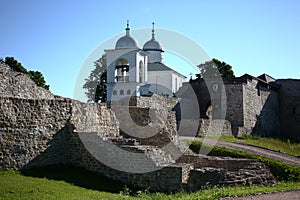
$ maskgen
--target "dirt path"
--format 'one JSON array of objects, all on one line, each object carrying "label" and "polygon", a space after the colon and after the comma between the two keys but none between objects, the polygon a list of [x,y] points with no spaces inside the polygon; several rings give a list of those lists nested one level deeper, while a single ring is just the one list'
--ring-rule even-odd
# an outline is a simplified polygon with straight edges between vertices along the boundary
[{"label": "dirt path", "polygon": [[245,151],[250,153],[259,155],[263,156],[277,160],[300,167],[300,158],[295,156],[293,156],[283,153],[276,151],[270,150],[265,148],[257,147],[250,145],[236,143],[232,142],[228,142],[217,140],[205,138],[187,137],[180,137],[181,139],[196,140],[201,141],[205,143],[223,147]]},{"label": "dirt path", "polygon": [[222,200],[299,200],[300,198],[300,189],[296,189],[298,190],[286,191],[270,193],[255,195],[240,197],[230,197],[219,199]]}]

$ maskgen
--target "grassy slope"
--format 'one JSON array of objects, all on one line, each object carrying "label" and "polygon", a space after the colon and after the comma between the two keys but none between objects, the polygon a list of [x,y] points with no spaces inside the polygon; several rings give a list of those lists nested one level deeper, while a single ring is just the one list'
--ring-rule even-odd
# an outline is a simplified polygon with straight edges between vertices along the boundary
[{"label": "grassy slope", "polygon": [[9,171],[1,172],[0,179],[0,199],[28,199],[26,200],[35,199],[75,199],[116,199],[120,198],[120,195],[110,193],[91,190],[84,188],[79,187],[63,181],[48,180],[44,178],[38,178],[28,177],[24,176],[17,172]]},{"label": "grassy slope", "polygon": [[[140,192],[136,190],[131,191],[131,196],[128,195],[128,190],[123,191],[124,185],[118,182],[111,180],[81,169],[64,166],[55,166],[44,168],[40,168],[23,171],[22,173],[13,171],[0,171],[0,199],[216,199],[228,196],[239,196],[264,192],[270,192],[300,188],[300,168],[292,166],[270,159],[250,154],[240,151],[233,150],[222,147],[214,147],[210,154],[217,156],[229,156],[236,157],[257,159],[268,165],[278,180],[292,180],[297,182],[279,182],[275,187],[267,186],[233,187],[225,187],[206,189],[193,193],[180,192],[175,194],[171,194]],[[195,141],[191,147],[196,153],[202,144]]]},{"label": "grassy slope", "polygon": [[279,183],[276,187],[264,186],[238,187],[224,187],[218,188],[216,187],[199,191],[194,193],[189,193],[181,192],[174,194],[153,193],[151,194],[144,192],[138,195],[132,196],[125,195],[93,190],[80,187],[64,182],[66,181],[49,180],[45,178],[37,178],[24,176],[18,172],[12,171],[0,171],[0,199],[63,199],[103,199],[173,199],[217,199],[221,197],[252,194],[285,190],[289,189],[300,188],[300,183]]},{"label": "grassy slope", "polygon": [[244,144],[248,144],[273,150],[278,151],[292,155],[296,156],[300,156],[300,143],[293,143],[288,140],[276,138],[269,138],[253,136],[246,136],[246,135],[240,138],[236,138],[232,136],[223,136],[217,139],[230,142],[235,142]]}]

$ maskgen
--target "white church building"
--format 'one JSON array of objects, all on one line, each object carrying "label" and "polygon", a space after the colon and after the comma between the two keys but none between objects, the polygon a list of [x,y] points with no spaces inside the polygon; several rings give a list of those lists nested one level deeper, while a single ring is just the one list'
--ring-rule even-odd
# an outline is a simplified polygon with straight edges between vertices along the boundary
[{"label": "white church building", "polygon": [[155,38],[154,22],[153,24],[152,33],[152,38],[144,44],[143,49],[139,49],[139,45],[135,38],[130,35],[129,23],[127,22],[126,35],[118,39],[114,49],[105,50],[107,57],[107,101],[116,101],[126,97],[135,96],[149,96],[154,93],[157,94],[167,94],[171,95],[179,90],[186,78],[185,76],[169,67],[164,64],[164,52],[163,47]]}]

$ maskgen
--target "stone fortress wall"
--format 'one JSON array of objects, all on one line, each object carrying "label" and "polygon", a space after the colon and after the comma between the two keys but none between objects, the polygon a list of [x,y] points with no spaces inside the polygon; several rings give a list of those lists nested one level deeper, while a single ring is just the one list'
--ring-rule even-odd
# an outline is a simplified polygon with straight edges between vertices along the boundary
[{"label": "stone fortress wall", "polygon": [[[224,185],[269,184],[274,184],[275,180],[266,166],[256,161],[250,160],[223,158],[212,158],[195,156],[183,153],[184,146],[180,142],[177,136],[175,114],[166,108],[162,110],[157,108],[116,106],[108,109],[106,104],[87,104],[74,100],[53,95],[48,91],[34,86],[33,82],[25,75],[11,71],[8,66],[0,62],[0,80],[1,84],[0,103],[0,169],[19,169],[38,166],[65,164],[82,167],[86,169],[140,188],[148,188],[155,191],[164,191],[173,192],[182,189],[193,191],[199,189],[208,183]],[[159,130],[156,134],[149,138],[142,139],[131,134],[141,134],[130,129],[130,134],[122,129],[127,130],[121,115],[117,115],[128,109],[130,117],[135,124],[141,126],[148,126]],[[139,168],[150,172],[138,173],[133,173],[125,170]],[[29,93],[23,95],[22,90]],[[16,93],[13,88],[19,88]],[[7,91],[8,86],[13,89]]]},{"label": "stone fortress wall", "polygon": [[280,134],[286,136],[286,137],[295,138],[300,141],[300,80],[290,79],[280,79],[275,82],[281,86],[281,89],[278,94],[279,96],[279,110]]},{"label": "stone fortress wall", "polygon": [[264,136],[282,136],[297,140],[300,140],[299,124],[300,120],[300,87],[300,80],[294,79],[280,79],[269,82],[246,74],[243,76],[231,79],[223,79],[223,82],[212,80],[206,81],[212,84],[207,85],[204,80],[199,78],[194,80],[191,80],[182,87],[179,93],[183,97],[187,96],[187,92],[185,92],[187,85],[191,85],[196,93],[198,100],[201,120],[200,121],[200,135],[208,129],[211,119],[217,120],[219,119],[209,115],[208,111],[212,110],[211,103],[214,98],[219,98],[213,94],[215,93],[209,93],[213,84],[220,85],[224,84],[226,93],[226,115],[222,134],[226,135],[230,133],[236,136],[240,136],[244,134],[254,134]]},{"label": "stone fortress wall", "polygon": [[[227,113],[226,117],[232,124],[233,130],[233,134],[237,136],[250,133],[265,136],[276,135],[274,136],[278,136],[279,124],[278,96],[277,91],[259,84],[259,80],[244,77],[239,84],[225,83],[227,99]],[[231,88],[235,88],[239,87],[238,91]]]}]

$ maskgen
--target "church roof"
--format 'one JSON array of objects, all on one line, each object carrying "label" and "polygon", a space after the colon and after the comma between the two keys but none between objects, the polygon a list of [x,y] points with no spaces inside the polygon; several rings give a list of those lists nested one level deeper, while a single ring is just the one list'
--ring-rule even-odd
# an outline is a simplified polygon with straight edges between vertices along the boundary
[{"label": "church roof", "polygon": [[159,42],[154,39],[152,39],[148,41],[144,44],[143,49],[145,51],[163,51],[163,47],[162,46]]},{"label": "church roof", "polygon": [[152,38],[144,44],[143,49],[145,51],[159,51],[164,52],[163,49],[163,47],[155,38],[154,21],[152,24],[153,25],[152,32]]},{"label": "church roof", "polygon": [[172,71],[181,76],[186,78],[187,77],[182,74],[176,71],[162,63],[156,62],[154,63],[148,63],[148,71]]},{"label": "church roof", "polygon": [[126,35],[126,36],[121,37],[117,42],[115,46],[115,49],[133,48],[138,48],[138,44],[136,40],[133,37],[129,36]]},{"label": "church roof", "polygon": [[138,47],[138,42],[132,37],[130,36],[130,32],[129,23],[127,20],[127,28],[125,29],[126,31],[126,35],[122,37],[116,42],[115,49],[121,49],[132,48],[136,49],[140,47]]}]

